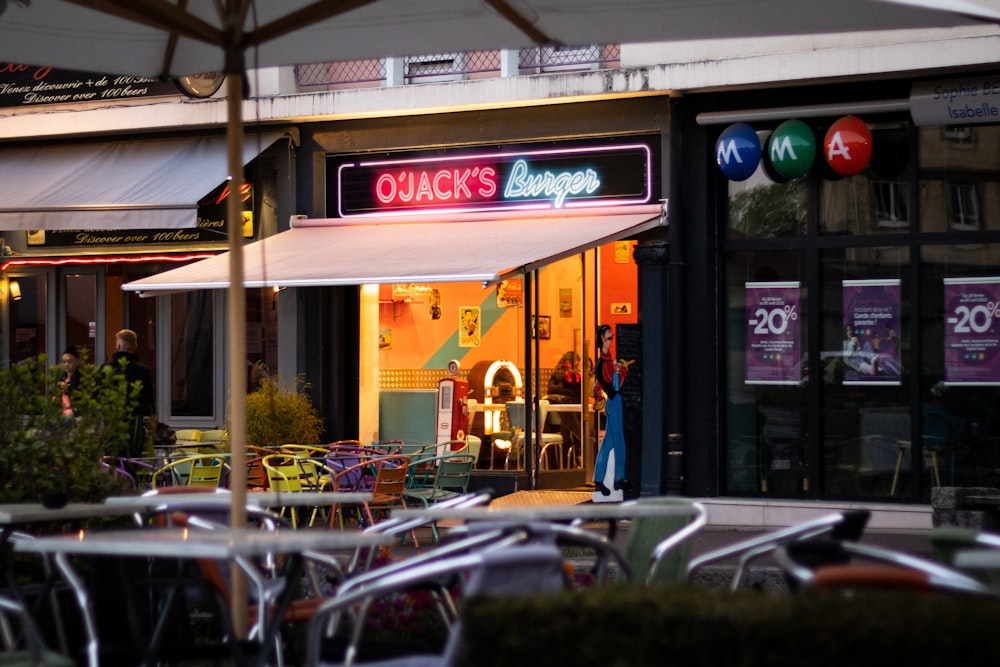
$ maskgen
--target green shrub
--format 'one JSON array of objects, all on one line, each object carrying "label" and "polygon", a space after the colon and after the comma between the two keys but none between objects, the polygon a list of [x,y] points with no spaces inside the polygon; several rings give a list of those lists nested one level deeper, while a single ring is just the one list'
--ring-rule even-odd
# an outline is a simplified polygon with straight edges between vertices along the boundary
[{"label": "green shrub", "polygon": [[132,410],[139,387],[129,387],[122,374],[86,363],[81,363],[79,385],[72,397],[76,418],[64,417],[59,384],[61,367],[46,367],[46,357],[43,355],[0,372],[0,500],[7,502],[36,501],[42,493],[65,492],[72,501],[99,501],[112,494],[124,492],[128,487],[127,481],[101,468],[101,456],[118,454],[128,439]]},{"label": "green shrub", "polygon": [[262,377],[258,388],[247,396],[247,444],[260,447],[271,447],[286,444],[317,444],[323,429],[323,420],[305,392],[309,385],[300,377],[296,378],[294,389],[285,389],[278,378]]},{"label": "green shrub", "polygon": [[609,586],[577,592],[520,599],[479,599],[469,601],[464,610],[464,654],[458,664],[470,667],[506,667],[529,664],[533,667],[618,667],[644,665],[682,665],[686,667],[840,667],[859,663],[939,666],[959,660],[964,664],[990,664],[1000,653],[1000,640],[995,629],[1000,621],[1000,601],[994,598],[892,592],[863,592],[850,597],[834,594],[778,595],[751,590],[739,593],[676,586],[644,588]]}]

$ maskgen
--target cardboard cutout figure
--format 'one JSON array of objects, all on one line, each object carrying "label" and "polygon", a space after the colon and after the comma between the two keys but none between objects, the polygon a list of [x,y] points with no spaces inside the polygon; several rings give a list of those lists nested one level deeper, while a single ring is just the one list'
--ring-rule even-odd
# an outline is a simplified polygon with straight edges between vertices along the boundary
[{"label": "cardboard cutout figure", "polygon": [[596,407],[598,411],[603,407],[605,414],[605,431],[599,447],[595,465],[594,482],[597,490],[593,494],[593,502],[607,502],[622,501],[624,490],[630,490],[631,485],[625,478],[625,444],[620,390],[627,377],[627,363],[622,360],[615,360],[611,353],[612,332],[610,325],[600,325],[597,330],[598,352],[595,367],[594,395],[597,401]]}]

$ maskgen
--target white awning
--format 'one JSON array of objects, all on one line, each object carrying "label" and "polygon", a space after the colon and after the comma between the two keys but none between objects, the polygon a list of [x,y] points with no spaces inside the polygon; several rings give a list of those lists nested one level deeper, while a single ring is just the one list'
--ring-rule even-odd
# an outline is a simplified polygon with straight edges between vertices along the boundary
[{"label": "white awning", "polygon": [[[666,224],[661,205],[530,211],[502,214],[465,214],[449,216],[294,220],[292,229],[247,246],[244,252],[244,285],[249,288],[277,286],[338,286],[377,283],[496,282],[506,275],[522,273],[597,246]],[[229,253],[224,254],[128,283],[122,289],[152,296],[159,292],[226,288],[229,284]]]},{"label": "white awning", "polygon": [[[108,142],[104,143],[0,149],[0,230],[135,229],[174,229],[196,227],[198,202],[228,178],[226,139],[220,136],[181,139]],[[281,137],[282,132],[246,137],[242,163],[247,163]]]}]

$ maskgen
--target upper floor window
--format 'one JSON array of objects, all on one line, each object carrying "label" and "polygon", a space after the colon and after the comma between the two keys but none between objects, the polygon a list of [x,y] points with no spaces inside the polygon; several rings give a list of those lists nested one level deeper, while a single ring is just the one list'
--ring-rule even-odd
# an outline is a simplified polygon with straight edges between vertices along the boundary
[{"label": "upper floor window", "polygon": [[887,181],[873,180],[871,183],[873,204],[876,227],[880,229],[899,229],[909,227],[909,188],[907,184],[895,181]]},{"label": "upper floor window", "polygon": [[958,231],[977,231],[981,228],[980,223],[980,210],[976,183],[951,183],[949,187],[949,221],[951,229]]}]

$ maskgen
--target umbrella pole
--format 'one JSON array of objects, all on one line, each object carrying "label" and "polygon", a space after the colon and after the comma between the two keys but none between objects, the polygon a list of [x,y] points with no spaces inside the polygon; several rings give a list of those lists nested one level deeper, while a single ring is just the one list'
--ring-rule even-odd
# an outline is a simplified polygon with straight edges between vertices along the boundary
[{"label": "umbrella pole", "polygon": [[[245,449],[247,433],[246,414],[246,391],[247,387],[245,326],[246,320],[246,304],[244,280],[242,200],[241,194],[243,182],[243,68],[227,67],[227,126],[228,170],[231,178],[227,207],[227,226],[229,238],[229,279],[227,322],[228,338],[229,398],[229,418],[231,514],[231,524],[234,529],[241,529],[246,527],[246,506],[247,478]],[[248,617],[248,596],[246,579],[240,569],[233,567],[231,571],[232,611],[233,629],[238,640],[245,639]]]}]

